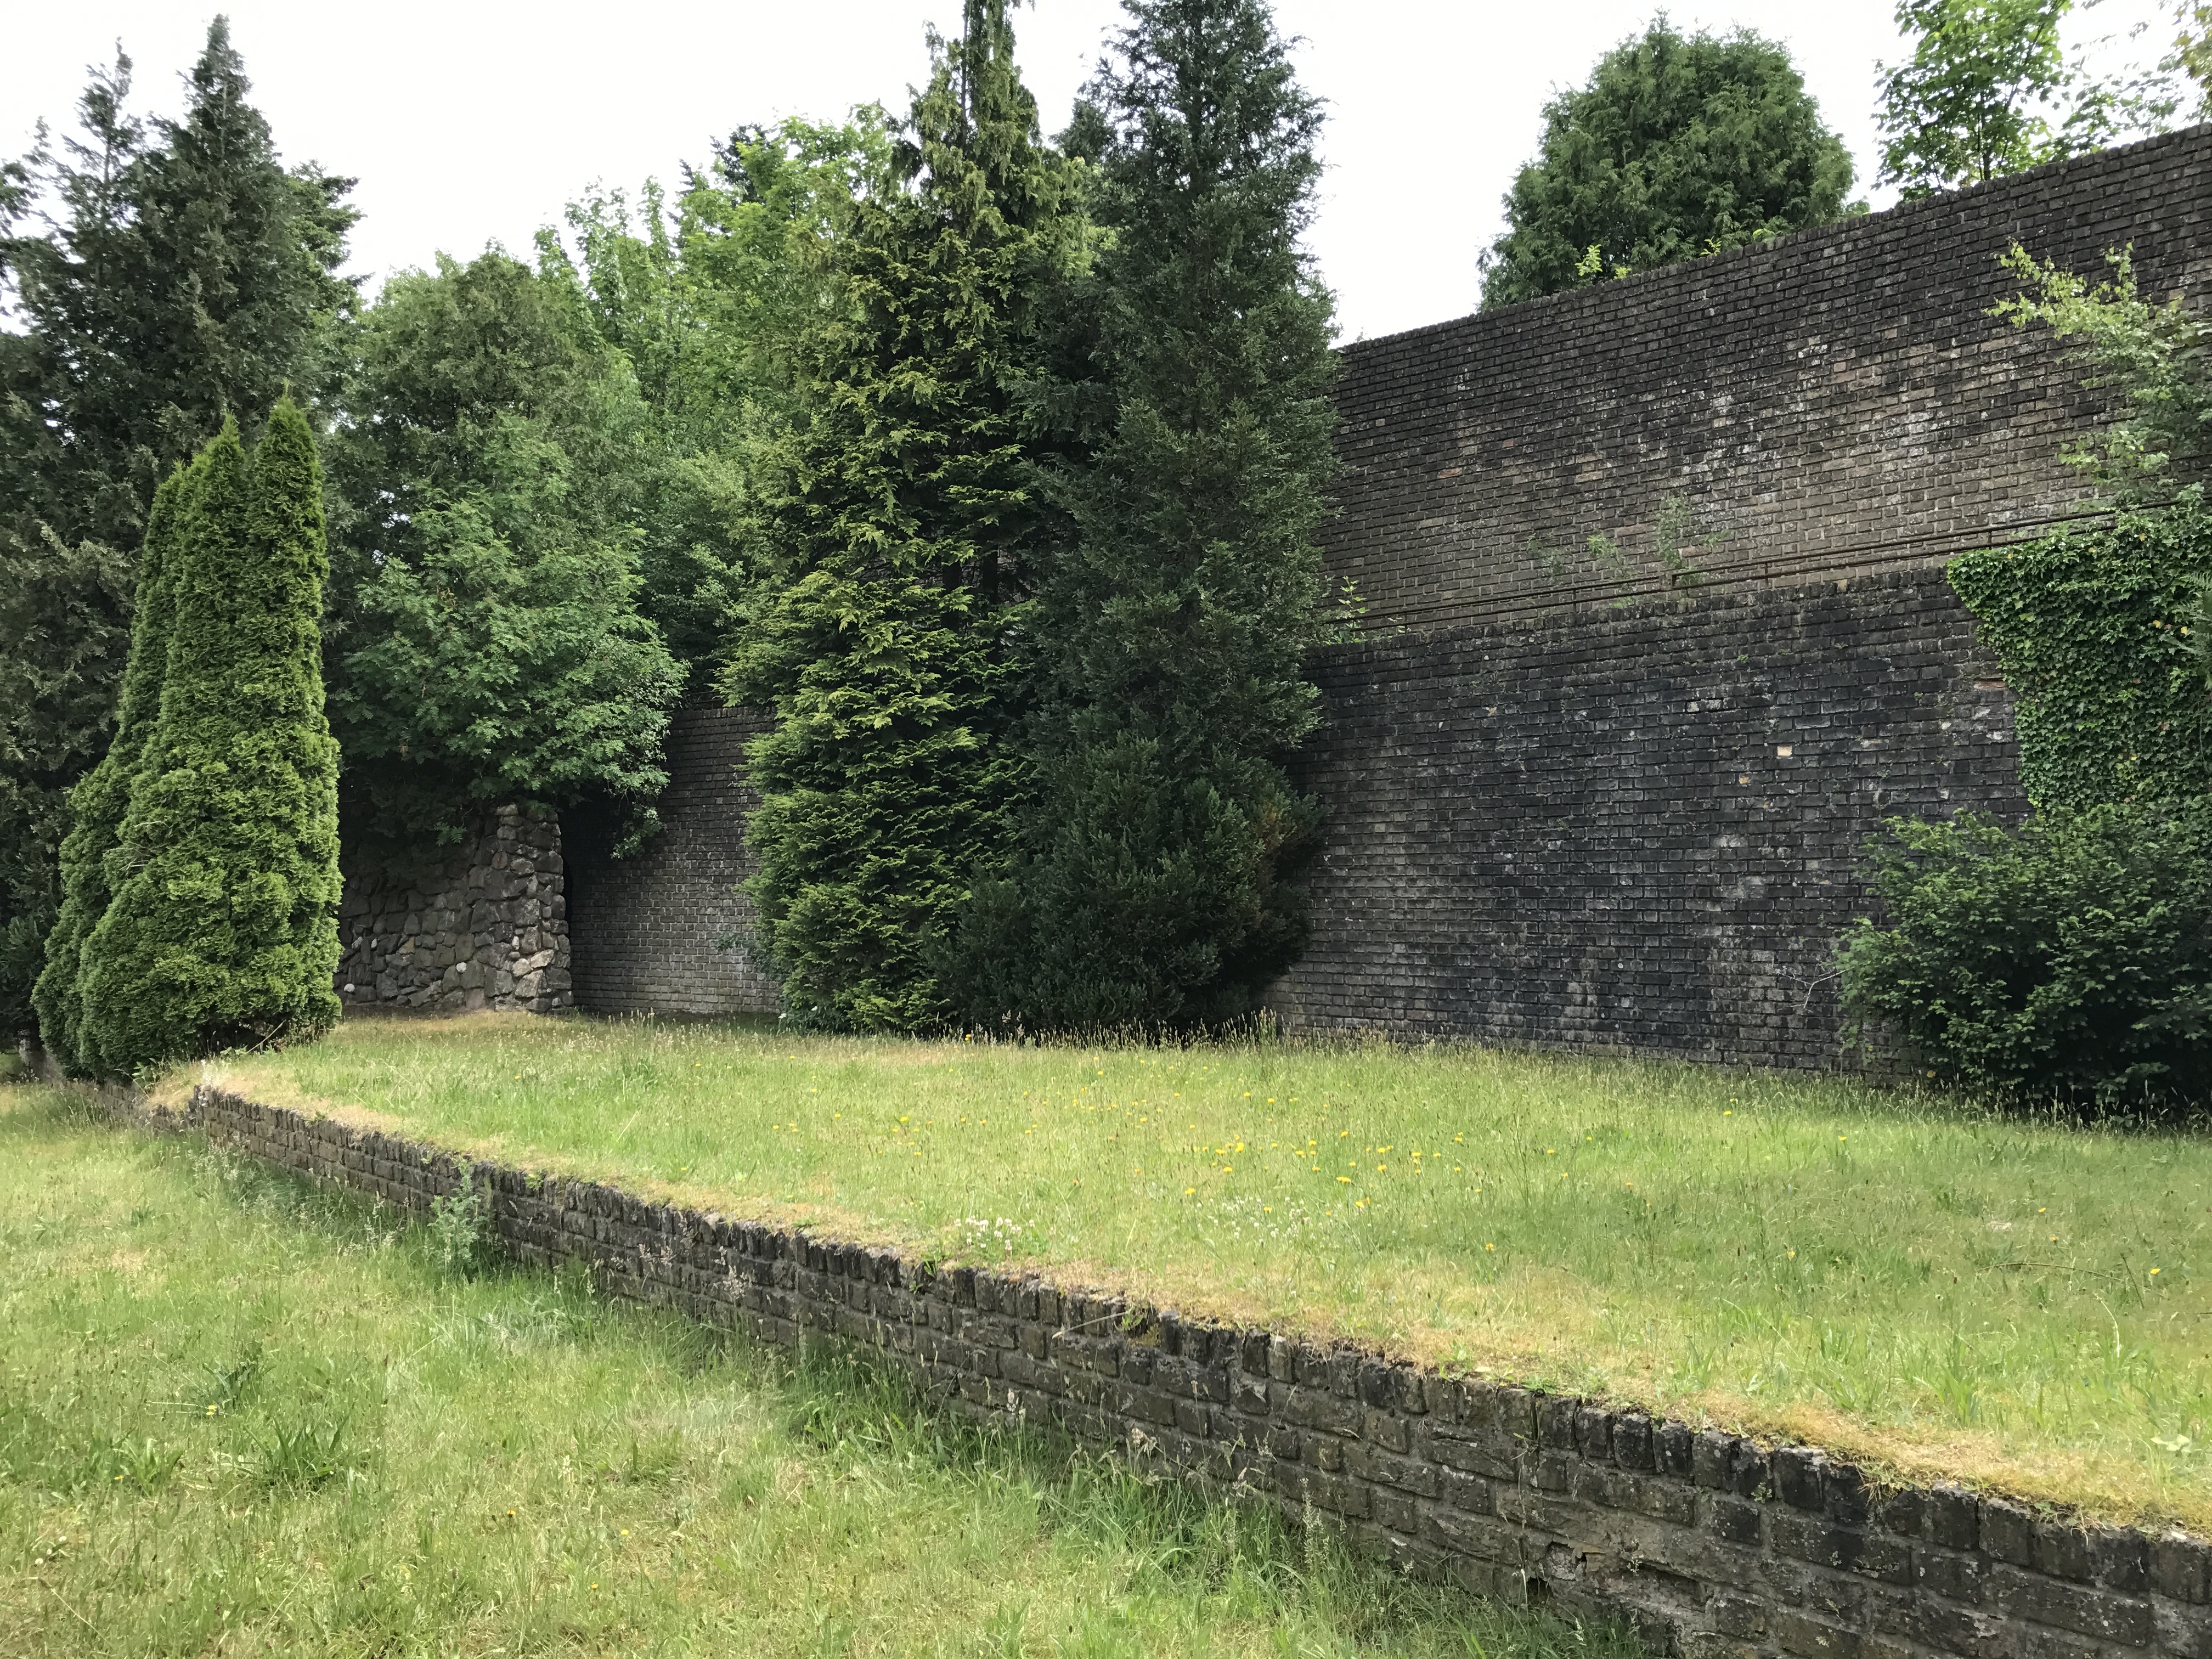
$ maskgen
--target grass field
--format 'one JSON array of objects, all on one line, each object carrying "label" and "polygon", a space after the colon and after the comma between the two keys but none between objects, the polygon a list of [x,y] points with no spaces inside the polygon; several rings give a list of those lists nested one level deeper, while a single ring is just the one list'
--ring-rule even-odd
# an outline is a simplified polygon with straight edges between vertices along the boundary
[{"label": "grass field", "polygon": [[933,1415],[883,1376],[826,1363],[809,1370],[671,1317],[597,1302],[581,1285],[515,1273],[464,1282],[441,1273],[428,1240],[381,1212],[212,1152],[197,1139],[157,1142],[96,1122],[59,1091],[0,1088],[0,1653],[14,1656],[279,1655],[1488,1655],[1490,1659],[1633,1659],[1628,1639],[1406,1584],[1259,1514]]},{"label": "grass field", "polygon": [[495,1019],[350,1022],[325,1043],[228,1065],[231,1082],[257,1097],[367,1115],[413,1134],[742,1214],[815,1221],[831,1231],[957,1260],[1037,1264],[1071,1281],[1122,1286],[1169,1306],[1369,1340],[1411,1356],[1548,1387],[1597,1392],[1753,1431],[1798,1435],[1908,1474],[1969,1478],[2113,1518],[2212,1522],[2212,1139],[2200,1133],[2130,1133],[2020,1122],[1830,1080],[1459,1049],[1254,1043],[1188,1049],[1025,1048],[795,1038],[764,1028]]}]

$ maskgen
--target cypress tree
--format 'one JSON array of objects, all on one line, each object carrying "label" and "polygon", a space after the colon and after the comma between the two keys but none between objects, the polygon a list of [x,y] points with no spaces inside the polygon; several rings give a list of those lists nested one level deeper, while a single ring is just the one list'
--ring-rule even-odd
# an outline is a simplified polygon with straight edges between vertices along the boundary
[{"label": "cypress tree", "polygon": [[46,963],[33,993],[41,1039],[50,1055],[73,1073],[92,1069],[79,1041],[82,1012],[80,976],[83,946],[113,897],[107,877],[107,857],[116,847],[133,782],[157,717],[167,662],[171,582],[179,561],[178,544],[193,519],[198,470],[179,467],[157,489],[140,559],[130,650],[118,703],[116,733],[105,756],[70,794],[72,825],[60,848],[62,902],[58,917],[45,944]]},{"label": "cypress tree", "polygon": [[[68,792],[99,760],[109,741],[128,650],[137,562],[156,484],[214,435],[226,415],[267,410],[289,385],[313,402],[331,384],[331,325],[352,307],[354,288],[337,275],[356,213],[344,201],[352,181],[282,161],[223,19],[216,18],[188,76],[181,115],[143,122],[130,112],[130,59],[97,73],[80,104],[82,134],[0,167],[0,276],[15,325],[0,331],[0,1040],[28,1025],[31,982],[58,901],[57,848],[69,825]],[[52,227],[25,223],[39,206],[52,207]]]},{"label": "cypress tree", "polygon": [[289,398],[279,403],[250,462],[230,422],[208,448],[190,522],[175,545],[168,660],[159,709],[108,870],[115,896],[84,948],[82,1048],[100,1073],[126,1077],[143,1066],[232,1046],[313,1036],[329,1028],[339,1012],[331,980],[337,961],[337,748],[325,715],[319,630],[327,568],[319,462],[305,416]]},{"label": "cypress tree", "polygon": [[1045,1027],[1206,1024],[1242,1014],[1304,944],[1305,913],[1283,880],[1310,848],[1316,812],[1290,786],[1282,762],[1316,721],[1316,694],[1302,670],[1321,595],[1316,531],[1333,465],[1331,306],[1299,246],[1317,177],[1318,105],[1299,88],[1264,0],[1128,0],[1129,23],[1091,91],[1091,143],[1103,142],[1092,212],[1110,234],[1094,268],[1095,378],[1109,410],[1088,465],[1070,471],[1061,493],[1077,531],[1041,574],[1033,618],[1042,682],[1029,738],[1040,795],[1010,874],[981,883],[962,919],[952,981],[969,1018]]},{"label": "cypress tree", "polygon": [[1033,487],[1033,453],[1020,388],[1035,375],[1037,305],[1066,256],[1065,166],[1038,140],[1034,101],[1018,77],[1005,0],[968,0],[963,38],[934,45],[935,71],[915,104],[896,155],[901,188],[857,204],[836,258],[845,305],[823,310],[805,343],[806,410],[784,454],[787,478],[775,513],[775,569],[741,627],[725,687],[732,701],[772,711],[774,725],[750,751],[763,802],[751,823],[758,943],[781,971],[787,1006],[802,1018],[858,1029],[917,1030],[945,1018],[931,947],[976,863],[1002,856],[1023,765],[1005,735],[1018,677],[1010,646],[1023,570],[1048,517]]}]

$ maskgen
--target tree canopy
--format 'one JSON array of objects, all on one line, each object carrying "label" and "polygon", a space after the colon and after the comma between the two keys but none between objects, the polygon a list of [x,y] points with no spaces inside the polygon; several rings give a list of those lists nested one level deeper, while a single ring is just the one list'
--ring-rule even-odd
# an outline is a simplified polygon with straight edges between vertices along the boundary
[{"label": "tree canopy", "polygon": [[615,799],[641,831],[663,781],[659,744],[683,678],[655,626],[639,611],[644,410],[626,361],[596,338],[565,264],[542,273],[497,252],[393,277],[352,333],[352,368],[340,396],[347,416],[328,445],[339,514],[329,635],[332,722],[344,748],[349,823],[401,836],[435,827],[457,836],[484,807],[516,801],[561,806],[590,797]]},{"label": "tree canopy", "polygon": [[1684,35],[1662,16],[1604,56],[1584,86],[1561,93],[1546,106],[1540,155],[1519,173],[1505,201],[1509,228],[1484,257],[1483,303],[1488,307],[1561,291],[1603,276],[1652,268],[1834,219],[1845,212],[1854,168],[1844,143],[1828,128],[1784,48],[1747,30]]},{"label": "tree canopy", "polygon": [[993,863],[1006,847],[1024,769],[1012,744],[1021,689],[1012,645],[1024,572],[1049,526],[1022,387],[1039,377],[1039,303],[1069,252],[1069,173],[1038,137],[1035,102],[1018,76],[1006,0],[968,0],[961,37],[933,43],[933,70],[898,135],[892,186],[857,200],[832,255],[838,303],[815,309],[799,353],[803,412],[777,453],[770,569],[742,616],[724,686],[731,699],[771,713],[775,725],[750,750],[762,803],[751,823],[759,945],[778,969],[789,1009],[802,1018],[858,1029],[916,1030],[946,1016],[931,950],[979,864]]}]

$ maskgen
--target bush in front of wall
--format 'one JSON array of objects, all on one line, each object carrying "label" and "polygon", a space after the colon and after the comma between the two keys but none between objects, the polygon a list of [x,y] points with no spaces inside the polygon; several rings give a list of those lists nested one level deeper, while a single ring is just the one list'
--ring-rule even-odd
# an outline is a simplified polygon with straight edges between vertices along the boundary
[{"label": "bush in front of wall", "polygon": [[2089,1113],[2147,1112],[2205,1101],[2212,1091],[2212,805],[2194,801],[2169,805],[2118,804],[2048,809],[2015,830],[1971,814],[1946,823],[1892,820],[1890,839],[1875,850],[1875,879],[1888,915],[1883,927],[1862,919],[1840,956],[1845,1005],[1856,1014],[1886,1022],[1928,1076],[1943,1086],[2017,1104],[2053,1101]]}]

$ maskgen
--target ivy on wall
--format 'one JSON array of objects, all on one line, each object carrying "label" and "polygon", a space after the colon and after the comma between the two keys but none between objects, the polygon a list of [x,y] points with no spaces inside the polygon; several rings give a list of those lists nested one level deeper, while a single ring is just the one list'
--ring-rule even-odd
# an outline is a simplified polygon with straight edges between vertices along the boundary
[{"label": "ivy on wall", "polygon": [[2212,793],[2212,701],[2204,671],[2205,598],[2198,582],[2212,565],[2212,513],[2189,503],[2162,513],[2122,513],[2107,526],[1960,555],[1948,568],[1952,586],[1978,621],[1982,638],[1995,651],[2016,696],[2022,785],[2038,809],[2174,801]]}]

